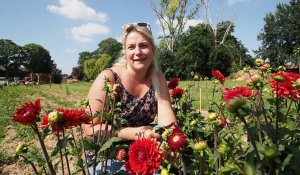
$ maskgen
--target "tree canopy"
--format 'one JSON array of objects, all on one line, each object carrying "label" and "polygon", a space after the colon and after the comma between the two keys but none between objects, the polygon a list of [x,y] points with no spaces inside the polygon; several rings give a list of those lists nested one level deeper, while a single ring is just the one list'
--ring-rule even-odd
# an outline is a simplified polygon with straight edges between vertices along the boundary
[{"label": "tree canopy", "polygon": [[29,63],[25,66],[28,72],[39,73],[50,73],[52,72],[53,64],[54,64],[49,53],[49,51],[44,48],[40,45],[32,43],[31,44],[27,44],[23,46],[23,48],[26,54],[28,62]]},{"label": "tree canopy", "polygon": [[300,1],[296,0],[292,0],[287,4],[279,3],[276,8],[275,14],[268,13],[264,19],[265,23],[262,32],[258,35],[258,39],[262,41],[262,45],[256,53],[264,59],[269,59],[272,66],[284,65],[288,63],[296,63],[297,60],[295,54],[293,54],[295,49],[300,46]]}]

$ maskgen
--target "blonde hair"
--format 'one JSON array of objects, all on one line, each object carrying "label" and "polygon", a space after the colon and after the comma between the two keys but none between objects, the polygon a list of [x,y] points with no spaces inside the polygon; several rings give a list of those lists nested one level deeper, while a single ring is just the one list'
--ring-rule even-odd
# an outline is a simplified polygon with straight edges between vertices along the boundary
[{"label": "blonde hair", "polygon": [[[125,66],[126,68],[127,62],[126,56],[125,54],[125,50],[126,40],[129,33],[133,31],[136,31],[144,35],[150,42],[152,46],[154,54],[155,56],[156,45],[155,47],[154,41],[151,30],[150,30],[146,27],[141,27],[137,25],[131,24],[133,25],[130,25],[124,29],[123,30],[122,43],[123,45],[122,56],[118,58],[115,62],[113,66]],[[150,77],[152,85],[152,87],[155,93],[155,96],[158,97],[160,96],[160,82],[158,76],[159,70],[156,62],[154,58],[153,61],[150,66],[147,73]]]}]

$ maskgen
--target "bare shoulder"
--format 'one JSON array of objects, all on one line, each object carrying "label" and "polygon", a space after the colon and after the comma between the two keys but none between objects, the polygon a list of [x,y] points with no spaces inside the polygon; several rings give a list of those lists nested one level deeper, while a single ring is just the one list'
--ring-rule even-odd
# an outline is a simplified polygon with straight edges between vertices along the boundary
[{"label": "bare shoulder", "polygon": [[95,80],[95,82],[102,82],[106,80],[104,79],[109,79],[110,82],[114,82],[114,75],[112,71],[113,70],[108,69],[103,70],[100,74],[99,74]]},{"label": "bare shoulder", "polygon": [[166,81],[164,73],[159,70],[159,71],[156,72],[157,76],[158,77],[160,81]]}]

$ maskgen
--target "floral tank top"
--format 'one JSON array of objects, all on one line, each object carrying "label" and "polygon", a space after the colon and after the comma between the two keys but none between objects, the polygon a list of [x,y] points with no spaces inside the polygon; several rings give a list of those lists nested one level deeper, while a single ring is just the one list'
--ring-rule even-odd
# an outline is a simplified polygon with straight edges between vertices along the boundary
[{"label": "floral tank top", "polygon": [[155,117],[157,113],[157,100],[156,100],[154,91],[151,87],[149,89],[143,97],[136,97],[132,95],[126,90],[121,81],[117,73],[110,69],[108,70],[111,70],[114,75],[115,80],[115,84],[119,84],[120,86],[116,98],[116,103],[120,102],[121,104],[120,116],[127,120],[127,122],[126,126],[135,127],[146,125],[148,125],[152,122],[153,122]]}]

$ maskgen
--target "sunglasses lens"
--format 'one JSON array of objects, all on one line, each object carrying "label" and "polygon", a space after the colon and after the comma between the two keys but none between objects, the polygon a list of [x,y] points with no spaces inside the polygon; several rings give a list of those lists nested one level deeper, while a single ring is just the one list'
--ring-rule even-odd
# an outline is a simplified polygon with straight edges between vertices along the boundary
[{"label": "sunglasses lens", "polygon": [[137,26],[144,27],[146,27],[150,24],[143,22],[139,22],[141,23],[137,23]]},{"label": "sunglasses lens", "polygon": [[129,27],[133,25],[140,27],[145,27],[149,30],[151,31],[151,28],[149,23],[145,22],[141,22],[137,23],[130,23],[123,26],[122,29],[125,30]]}]

